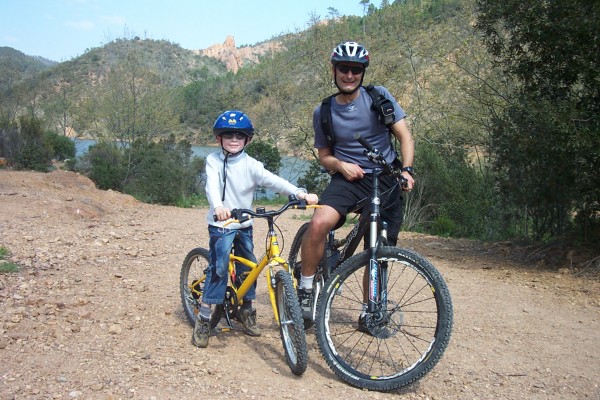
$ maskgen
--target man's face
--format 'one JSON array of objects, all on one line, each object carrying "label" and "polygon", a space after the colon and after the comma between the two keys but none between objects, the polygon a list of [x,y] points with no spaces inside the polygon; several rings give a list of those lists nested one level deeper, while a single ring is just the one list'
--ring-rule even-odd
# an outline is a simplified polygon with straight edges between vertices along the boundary
[{"label": "man's face", "polygon": [[339,90],[343,93],[353,93],[358,87],[361,84],[364,72],[364,68],[362,64],[350,62],[343,62],[335,65],[334,68],[335,80]]}]

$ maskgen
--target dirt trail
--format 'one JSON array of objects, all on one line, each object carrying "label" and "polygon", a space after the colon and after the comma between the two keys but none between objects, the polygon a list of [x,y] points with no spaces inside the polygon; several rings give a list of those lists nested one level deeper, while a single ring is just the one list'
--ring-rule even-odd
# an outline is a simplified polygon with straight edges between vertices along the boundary
[{"label": "dirt trail", "polygon": [[[452,341],[441,362],[419,383],[399,392],[381,393],[355,389],[338,380],[319,355],[314,334],[308,334],[310,365],[302,377],[293,376],[285,363],[282,347],[262,282],[259,286],[258,320],[264,335],[253,339],[236,330],[211,337],[208,349],[197,349],[190,344],[191,328],[184,319],[179,300],[178,277],[181,262],[190,248],[206,245],[205,209],[184,209],[143,204],[124,194],[96,190],[92,182],[74,173],[59,171],[48,174],[0,171],[0,245],[11,250],[11,260],[23,266],[19,273],[0,276],[0,399],[167,399],[198,398],[301,399],[312,398],[381,399],[600,399],[600,285],[567,272],[543,272],[511,260],[512,246],[403,233],[399,242],[427,256],[448,280],[456,312]],[[288,248],[307,211],[293,211],[278,219]],[[255,233],[257,250],[261,246],[264,224],[257,220]]]}]

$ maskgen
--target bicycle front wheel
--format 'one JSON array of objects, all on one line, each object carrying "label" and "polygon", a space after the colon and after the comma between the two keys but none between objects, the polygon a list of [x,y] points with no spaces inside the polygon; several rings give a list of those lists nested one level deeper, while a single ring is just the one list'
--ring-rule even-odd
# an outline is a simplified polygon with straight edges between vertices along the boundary
[{"label": "bicycle front wheel", "polygon": [[437,364],[449,343],[453,321],[453,310],[449,290],[442,276],[431,263],[415,252],[395,247],[382,247],[379,252],[378,260],[384,280],[380,282],[383,292],[381,308],[376,313],[368,314],[359,322],[367,280],[364,273],[369,269],[370,257],[366,250],[348,259],[331,276],[319,298],[316,326],[316,334],[320,350],[330,368],[344,381],[354,386],[371,390],[385,391],[397,389],[411,384],[423,377]]},{"label": "bicycle front wheel", "polygon": [[307,368],[308,354],[304,326],[298,299],[293,285],[291,276],[287,271],[279,270],[275,276],[276,288],[276,297],[277,313],[279,320],[279,330],[285,353],[286,360],[292,372],[297,375],[303,374]]}]

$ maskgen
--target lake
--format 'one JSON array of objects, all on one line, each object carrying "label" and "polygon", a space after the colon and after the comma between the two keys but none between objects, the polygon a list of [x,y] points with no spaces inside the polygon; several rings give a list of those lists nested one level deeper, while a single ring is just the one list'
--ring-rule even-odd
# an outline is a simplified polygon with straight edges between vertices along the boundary
[{"label": "lake", "polygon": [[[298,180],[308,169],[309,165],[309,161],[300,158],[285,156],[281,156],[281,169],[279,173],[280,176],[296,185]],[[74,139],[76,150],[76,157],[80,157],[87,152],[91,145],[95,144],[95,140],[87,139]],[[192,146],[193,157],[205,158],[211,153],[219,150],[219,147],[209,146]],[[273,197],[274,193],[267,192],[267,197]]]}]

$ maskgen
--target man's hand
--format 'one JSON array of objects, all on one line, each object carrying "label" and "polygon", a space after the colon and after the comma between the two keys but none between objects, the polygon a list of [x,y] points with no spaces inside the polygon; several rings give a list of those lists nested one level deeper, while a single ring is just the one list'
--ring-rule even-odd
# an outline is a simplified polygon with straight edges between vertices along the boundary
[{"label": "man's hand", "polygon": [[412,175],[405,171],[406,172],[402,172],[402,178],[403,176],[406,180],[406,186],[404,186],[401,188],[405,191],[410,191],[414,188],[415,182],[415,181]]},{"label": "man's hand", "polygon": [[345,162],[340,162],[339,165],[338,172],[342,173],[345,179],[349,181],[353,181],[357,180],[362,179],[365,173],[363,169],[359,165]]}]

